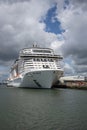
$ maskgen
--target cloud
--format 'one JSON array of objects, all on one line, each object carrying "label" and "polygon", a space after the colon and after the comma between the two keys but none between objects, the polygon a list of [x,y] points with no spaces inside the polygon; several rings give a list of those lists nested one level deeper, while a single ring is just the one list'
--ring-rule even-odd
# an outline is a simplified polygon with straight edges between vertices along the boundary
[{"label": "cloud", "polygon": [[14,0],[16,1],[12,0],[0,0],[0,3],[4,3],[11,4],[20,2],[31,1],[29,0]]},{"label": "cloud", "polygon": [[70,56],[71,56],[71,59],[74,63],[74,67],[72,64],[72,67],[77,73],[82,72],[87,72],[87,67],[84,66],[87,65],[87,16],[86,18],[87,14],[87,11],[85,7],[87,7],[87,1],[83,0],[85,1],[79,1],[81,0],[73,1],[74,0],[70,1],[69,6],[67,6],[67,8],[61,11],[60,14],[58,12],[57,16],[58,20],[61,22],[61,27],[66,31],[62,34],[64,38],[64,44],[62,44],[61,49],[64,56],[66,58]]},{"label": "cloud", "polygon": [[65,63],[64,67],[64,71],[65,75],[69,75],[74,74],[74,70],[72,66],[70,64],[66,63]]},{"label": "cloud", "polygon": [[69,2],[75,6],[80,6],[81,7],[85,6],[87,8],[86,6],[87,2],[87,0],[69,0]]},{"label": "cloud", "polygon": [[[53,2],[49,1],[49,0],[45,2],[46,1],[37,0],[39,1],[33,0],[29,0],[31,1],[26,0],[20,1],[22,0],[16,1],[15,2],[12,0],[8,1],[4,0],[5,1],[1,1],[0,8],[0,60],[7,61],[11,60],[16,58],[18,54],[17,52],[22,48],[24,47],[28,47],[32,45],[34,41],[40,44],[44,45],[45,42],[45,46],[49,46],[49,44],[57,38],[55,34],[45,32],[45,25],[43,22],[39,22],[45,17],[46,14]],[[13,4],[10,4],[11,3]]]}]

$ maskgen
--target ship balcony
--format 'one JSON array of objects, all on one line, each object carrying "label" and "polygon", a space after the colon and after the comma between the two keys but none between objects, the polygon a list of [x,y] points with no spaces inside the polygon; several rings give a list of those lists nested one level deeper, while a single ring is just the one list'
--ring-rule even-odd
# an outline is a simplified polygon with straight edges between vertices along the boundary
[{"label": "ship balcony", "polygon": [[38,58],[36,57],[41,58],[53,58],[62,60],[64,58],[60,55],[56,55],[48,54],[36,54],[30,53],[32,54],[26,54],[20,53],[19,57],[20,56],[22,58],[28,58],[29,57],[36,58],[34,57]]}]

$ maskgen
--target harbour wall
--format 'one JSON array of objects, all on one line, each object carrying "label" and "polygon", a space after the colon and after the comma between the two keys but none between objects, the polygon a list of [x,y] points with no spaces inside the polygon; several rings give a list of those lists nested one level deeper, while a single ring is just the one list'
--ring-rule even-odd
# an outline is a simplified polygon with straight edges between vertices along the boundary
[{"label": "harbour wall", "polygon": [[81,89],[87,89],[87,81],[66,81],[62,82],[64,83],[60,82],[55,85],[54,84],[54,88],[70,88],[74,89],[72,88]]}]

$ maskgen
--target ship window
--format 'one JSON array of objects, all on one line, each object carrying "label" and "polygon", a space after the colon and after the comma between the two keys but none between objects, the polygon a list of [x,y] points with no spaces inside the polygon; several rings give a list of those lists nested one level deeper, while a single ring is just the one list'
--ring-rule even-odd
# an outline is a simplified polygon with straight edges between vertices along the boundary
[{"label": "ship window", "polygon": [[48,59],[48,61],[53,62],[53,59]]},{"label": "ship window", "polygon": [[47,50],[33,50],[33,52],[45,53],[51,53],[51,51]]},{"label": "ship window", "polygon": [[43,68],[49,68],[49,66],[47,65],[43,65]]},{"label": "ship window", "polygon": [[37,61],[40,61],[40,59],[37,59]]},{"label": "ship window", "polygon": [[33,61],[40,61],[40,59],[33,59]]},{"label": "ship window", "polygon": [[44,59],[44,61],[47,61],[47,59]]},{"label": "ship window", "polygon": [[49,62],[51,62],[51,59],[48,59]]}]

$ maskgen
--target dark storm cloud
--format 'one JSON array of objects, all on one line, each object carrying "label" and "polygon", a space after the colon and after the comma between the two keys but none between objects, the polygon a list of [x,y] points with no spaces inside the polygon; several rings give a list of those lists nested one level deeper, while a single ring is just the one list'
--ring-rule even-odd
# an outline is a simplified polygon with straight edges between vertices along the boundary
[{"label": "dark storm cloud", "polygon": [[5,61],[13,60],[14,59],[18,57],[18,55],[17,51],[18,53],[17,46],[14,47],[13,45],[11,46],[0,46],[0,60]]},{"label": "dark storm cloud", "polygon": [[10,30],[11,28],[10,29],[11,25],[7,26],[9,25],[4,23],[3,24],[0,22],[1,23],[0,26],[0,60],[4,61],[8,61],[13,59],[17,57],[17,53],[19,46],[20,45],[17,45],[16,41],[14,40],[14,36],[16,35],[14,35],[12,30]]},{"label": "dark storm cloud", "polygon": [[75,66],[74,68],[75,72],[80,73],[87,73],[87,66],[79,65],[80,66]]},{"label": "dark storm cloud", "polygon": [[[86,44],[84,48],[83,46],[85,45],[81,46],[80,47],[80,43],[79,45],[74,45],[73,47],[73,43],[71,46],[67,46],[65,47],[64,45],[63,49],[63,53],[64,57],[72,56],[71,57],[71,58],[74,63],[75,67],[74,68],[75,72],[80,72],[84,71],[84,73],[87,69],[87,67],[84,66],[87,66],[87,46]],[[73,66],[72,63],[71,65]]]},{"label": "dark storm cloud", "polygon": [[[87,64],[87,46],[85,42],[85,46],[83,43],[76,44],[78,45],[72,43],[72,46],[69,42],[68,44],[70,45],[63,46],[62,49],[63,55],[66,57],[70,55],[71,55],[75,62],[75,63],[79,65],[80,63],[80,65],[83,64]],[[81,44],[81,45],[80,46],[80,44]]]},{"label": "dark storm cloud", "polygon": [[20,2],[26,2],[27,1],[27,2],[31,0],[1,0],[0,1],[0,3],[9,3],[10,4]]},{"label": "dark storm cloud", "polygon": [[22,46],[22,43],[20,43],[21,39],[20,36],[17,40],[18,35],[20,35],[23,23],[21,21],[21,25],[20,23],[22,11],[20,11],[20,14],[18,8],[15,7],[17,6],[6,5],[2,4],[4,5],[0,5],[0,61],[4,62],[17,58],[18,54],[19,53],[17,53]]},{"label": "dark storm cloud", "polygon": [[71,2],[73,4],[75,8],[81,7],[82,9],[82,10],[86,11],[87,9],[87,0],[70,0],[70,4]]},{"label": "dark storm cloud", "polygon": [[87,0],[68,0],[74,3],[87,3]]}]

